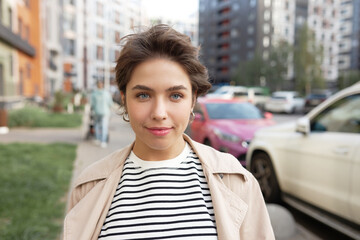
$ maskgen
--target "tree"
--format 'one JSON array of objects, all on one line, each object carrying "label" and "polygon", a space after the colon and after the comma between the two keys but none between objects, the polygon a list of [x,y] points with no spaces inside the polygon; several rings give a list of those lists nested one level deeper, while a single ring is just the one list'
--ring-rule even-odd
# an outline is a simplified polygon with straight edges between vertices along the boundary
[{"label": "tree", "polygon": [[309,94],[312,88],[324,88],[325,82],[322,76],[321,65],[323,58],[323,51],[322,47],[317,44],[315,38],[314,32],[309,29],[305,23],[304,25],[299,31],[299,33],[296,39],[296,43],[294,51],[294,62],[295,82],[295,86],[298,91],[302,93]]},{"label": "tree", "polygon": [[256,52],[253,59],[249,61],[241,61],[238,66],[237,71],[235,75],[232,80],[238,85],[249,86],[253,86],[260,85],[260,79],[264,70],[264,64],[263,60],[260,55]]},{"label": "tree", "polygon": [[351,70],[353,71],[349,71],[343,72],[341,73],[338,79],[338,86],[339,90],[350,86],[359,81],[360,81],[360,71],[358,70]]},{"label": "tree", "polygon": [[286,78],[286,74],[289,62],[289,56],[291,53],[291,47],[286,41],[281,41],[278,45],[273,47],[270,51],[269,56],[264,59],[259,53],[255,53],[254,58],[249,61],[242,61],[240,62],[235,75],[232,80],[238,85],[253,86],[264,86],[268,87],[273,90],[279,90],[282,88],[283,82]]},{"label": "tree", "polygon": [[287,79],[287,71],[290,64],[291,64],[292,48],[289,43],[283,40],[277,44],[271,49],[269,57],[265,62],[265,66],[264,71],[267,83],[270,88],[277,91],[282,89],[284,81]]}]

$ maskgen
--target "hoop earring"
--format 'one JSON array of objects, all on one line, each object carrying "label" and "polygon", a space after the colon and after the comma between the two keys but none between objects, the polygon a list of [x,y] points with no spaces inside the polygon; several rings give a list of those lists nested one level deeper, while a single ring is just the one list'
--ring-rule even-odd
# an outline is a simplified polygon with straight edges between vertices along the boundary
[{"label": "hoop earring", "polygon": [[192,110],[191,112],[190,118],[190,122],[191,124],[194,120],[195,118],[195,114]]},{"label": "hoop earring", "polygon": [[130,122],[129,117],[127,112],[124,112],[122,117],[125,122]]}]

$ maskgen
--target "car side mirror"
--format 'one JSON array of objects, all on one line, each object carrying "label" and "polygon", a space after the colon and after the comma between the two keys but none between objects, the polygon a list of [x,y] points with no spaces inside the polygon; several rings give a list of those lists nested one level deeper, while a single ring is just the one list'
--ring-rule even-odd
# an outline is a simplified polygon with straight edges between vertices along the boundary
[{"label": "car side mirror", "polygon": [[306,135],[309,134],[310,130],[310,122],[309,118],[305,117],[303,117],[299,118],[296,122],[296,132],[298,132],[302,133]]},{"label": "car side mirror", "polygon": [[197,121],[204,121],[204,119],[202,115],[202,114],[199,113],[195,113],[195,117],[194,120]]}]

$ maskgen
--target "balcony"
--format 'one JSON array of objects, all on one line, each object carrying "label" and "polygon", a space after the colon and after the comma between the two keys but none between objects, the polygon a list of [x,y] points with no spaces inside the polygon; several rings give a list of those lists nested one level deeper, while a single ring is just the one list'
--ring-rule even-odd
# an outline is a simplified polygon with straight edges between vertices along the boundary
[{"label": "balcony", "polygon": [[18,35],[12,32],[11,30],[0,23],[0,40],[26,54],[31,57],[34,57],[36,53],[34,48],[26,41],[25,41]]}]

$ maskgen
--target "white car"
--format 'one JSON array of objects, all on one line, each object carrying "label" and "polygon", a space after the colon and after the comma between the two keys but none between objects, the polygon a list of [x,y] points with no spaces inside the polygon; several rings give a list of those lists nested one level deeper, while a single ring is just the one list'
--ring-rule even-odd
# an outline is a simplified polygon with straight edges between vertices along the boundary
[{"label": "white car", "polygon": [[222,86],[212,93],[210,93],[205,96],[206,98],[227,99],[231,99],[235,97],[247,96],[247,87],[239,86]]},{"label": "white car", "polygon": [[266,202],[274,202],[282,200],[355,239],[360,239],[360,139],[360,81],[358,83],[333,95],[296,122],[279,125],[258,130],[250,144],[246,158],[247,167],[259,181]]},{"label": "white car", "polygon": [[265,111],[274,112],[280,113],[281,112],[289,113],[302,112],[305,104],[305,102],[304,98],[301,98],[297,92],[293,91],[276,91],[278,92],[273,92],[273,93],[269,101],[266,102],[264,107]]},{"label": "white car", "polygon": [[264,106],[266,102],[270,99],[270,96],[266,94],[266,89],[265,89],[261,87],[254,87],[234,86],[222,86],[215,91],[206,95],[205,97],[207,98],[226,99],[231,99],[235,98],[244,100],[250,102],[256,106],[261,109],[264,109]]}]

